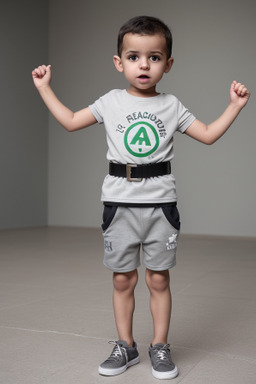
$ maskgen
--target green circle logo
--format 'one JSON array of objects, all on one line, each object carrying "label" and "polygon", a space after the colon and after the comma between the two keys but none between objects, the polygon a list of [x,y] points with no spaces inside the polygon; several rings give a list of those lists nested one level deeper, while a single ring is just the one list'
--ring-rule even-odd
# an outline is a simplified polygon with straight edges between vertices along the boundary
[{"label": "green circle logo", "polygon": [[147,122],[137,122],[129,127],[126,131],[124,138],[124,142],[125,146],[129,153],[137,157],[144,157],[148,156],[154,152],[155,152],[159,145],[159,138],[157,132],[153,126]]}]

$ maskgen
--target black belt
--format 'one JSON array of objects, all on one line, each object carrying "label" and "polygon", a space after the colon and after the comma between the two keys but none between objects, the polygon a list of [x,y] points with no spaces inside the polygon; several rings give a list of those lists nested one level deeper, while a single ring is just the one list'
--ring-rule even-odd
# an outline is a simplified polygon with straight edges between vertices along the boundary
[{"label": "black belt", "polygon": [[165,162],[149,164],[144,165],[128,164],[122,164],[109,162],[109,174],[112,176],[122,177],[126,177],[128,181],[142,181],[143,178],[147,178],[165,175],[171,173],[171,166],[170,162]]}]

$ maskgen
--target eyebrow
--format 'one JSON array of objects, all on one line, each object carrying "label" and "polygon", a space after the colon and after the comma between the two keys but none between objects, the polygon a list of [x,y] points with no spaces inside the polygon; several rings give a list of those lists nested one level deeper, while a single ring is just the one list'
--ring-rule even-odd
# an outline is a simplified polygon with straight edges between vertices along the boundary
[{"label": "eyebrow", "polygon": [[[161,51],[151,51],[148,53],[152,55],[154,54],[158,54],[163,56],[165,54]],[[130,50],[126,52],[124,53],[126,54],[137,54],[141,51]]]}]

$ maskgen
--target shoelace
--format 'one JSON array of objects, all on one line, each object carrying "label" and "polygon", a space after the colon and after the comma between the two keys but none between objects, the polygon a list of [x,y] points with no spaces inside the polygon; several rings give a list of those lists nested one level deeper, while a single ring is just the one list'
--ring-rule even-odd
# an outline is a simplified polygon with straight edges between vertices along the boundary
[{"label": "shoelace", "polygon": [[159,358],[161,360],[168,360],[169,362],[169,353],[168,355],[170,344],[167,344],[162,347],[162,348],[157,351],[157,358]]},{"label": "shoelace", "polygon": [[109,341],[109,344],[111,344],[115,345],[115,347],[112,352],[110,357],[119,358],[117,357],[122,357],[123,353],[125,355],[126,363],[128,360],[128,358],[126,349],[118,344],[116,341]]}]

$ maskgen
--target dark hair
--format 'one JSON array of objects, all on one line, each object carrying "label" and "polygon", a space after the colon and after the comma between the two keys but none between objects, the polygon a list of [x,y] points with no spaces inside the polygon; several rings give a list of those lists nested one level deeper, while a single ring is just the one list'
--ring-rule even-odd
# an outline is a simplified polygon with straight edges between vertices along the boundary
[{"label": "dark hair", "polygon": [[129,20],[120,28],[118,36],[118,54],[120,58],[123,48],[123,39],[125,34],[130,33],[144,35],[148,35],[161,34],[165,37],[166,41],[167,58],[170,59],[172,52],[172,35],[169,27],[165,24],[159,19],[154,17],[146,16],[138,16]]}]

